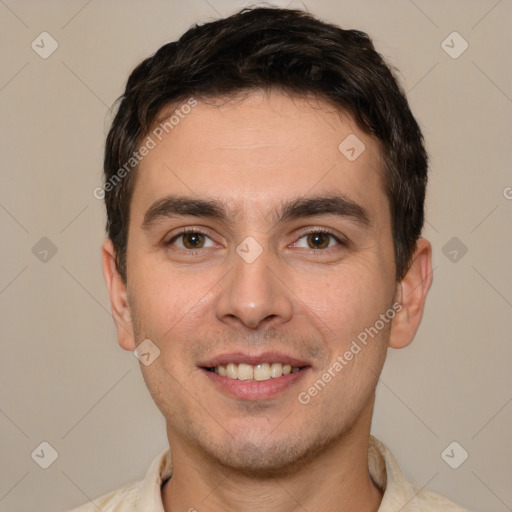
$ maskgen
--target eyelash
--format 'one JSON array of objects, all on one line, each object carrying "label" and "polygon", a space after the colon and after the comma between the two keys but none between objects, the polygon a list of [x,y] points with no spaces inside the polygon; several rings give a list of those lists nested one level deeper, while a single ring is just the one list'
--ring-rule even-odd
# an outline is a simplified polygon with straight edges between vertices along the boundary
[{"label": "eyelash", "polygon": [[[335,234],[328,230],[323,228],[315,228],[308,231],[302,233],[297,240],[299,240],[311,234],[315,234],[319,233],[328,235],[336,241],[340,246],[344,247],[348,247],[348,242],[335,235]],[[317,249],[311,248],[307,250],[318,252],[329,252],[336,249],[336,247],[329,247],[325,249]]]},{"label": "eyelash", "polygon": [[[211,238],[206,232],[196,228],[193,229],[188,229],[181,231],[171,238],[169,241],[165,242],[165,246],[169,246],[173,243],[172,242],[185,235],[190,234],[201,234],[208,237],[209,238]],[[178,250],[180,250],[184,251],[188,253],[195,254],[195,252],[202,250],[200,249],[196,249],[198,250],[194,251],[190,249],[184,249],[178,248]]]},{"label": "eyelash", "polygon": [[[340,238],[330,231],[322,228],[316,228],[309,231],[302,233],[298,240],[299,240],[306,236],[311,234],[322,233],[326,234],[330,236],[343,247],[348,247],[348,243]],[[176,240],[185,235],[190,234],[201,234],[211,239],[208,233],[198,228],[189,229],[191,228],[181,231],[172,237],[169,241],[165,242],[165,246],[169,246]],[[203,249],[201,248],[195,250],[191,249],[186,249],[178,248],[179,251],[185,252],[190,255],[195,255]],[[326,252],[335,247],[331,247],[326,249],[309,249],[312,251],[321,251]]]}]

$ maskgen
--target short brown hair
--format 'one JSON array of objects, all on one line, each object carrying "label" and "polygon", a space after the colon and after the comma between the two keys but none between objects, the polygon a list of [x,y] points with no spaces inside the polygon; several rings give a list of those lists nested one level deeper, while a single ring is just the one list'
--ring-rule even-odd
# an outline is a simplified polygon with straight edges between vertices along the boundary
[{"label": "short brown hair", "polygon": [[[164,45],[156,53],[139,64],[130,75],[106,141],[104,164],[105,183],[111,183],[132,156],[164,107],[191,98],[227,98],[243,91],[275,88],[296,95],[313,95],[352,115],[360,128],[380,141],[383,152],[384,170],[384,189],[390,203],[397,281],[401,280],[410,266],[412,255],[423,226],[428,163],[421,130],[411,112],[405,95],[390,67],[376,50],[367,34],[357,30],[345,30],[333,24],[324,22],[301,10],[259,7],[243,9],[231,16],[200,25],[194,25],[176,41]],[[133,170],[104,191],[107,214],[107,232],[115,247],[117,269],[126,282],[126,254],[130,204],[136,168],[135,164]]]}]

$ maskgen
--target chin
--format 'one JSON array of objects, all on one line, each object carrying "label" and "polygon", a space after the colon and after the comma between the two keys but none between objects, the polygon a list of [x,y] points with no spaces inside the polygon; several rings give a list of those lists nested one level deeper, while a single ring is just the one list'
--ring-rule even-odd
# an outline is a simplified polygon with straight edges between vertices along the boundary
[{"label": "chin", "polygon": [[272,443],[263,438],[259,444],[255,441],[248,442],[242,441],[234,446],[232,440],[229,446],[218,446],[213,451],[210,447],[206,450],[215,461],[226,469],[251,478],[265,478],[281,476],[296,472],[297,469],[316,457],[329,446],[333,439],[327,438],[324,434],[320,434],[313,439],[308,440],[301,434],[294,440],[290,437],[285,437]]}]

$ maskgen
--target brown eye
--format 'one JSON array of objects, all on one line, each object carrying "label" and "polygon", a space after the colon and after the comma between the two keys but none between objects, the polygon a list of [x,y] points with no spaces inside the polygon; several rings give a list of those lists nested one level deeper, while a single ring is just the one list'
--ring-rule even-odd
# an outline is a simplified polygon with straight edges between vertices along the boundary
[{"label": "brown eye", "polygon": [[328,247],[331,235],[327,233],[319,232],[311,233],[307,236],[308,246],[313,249],[323,249]]},{"label": "brown eye", "polygon": [[200,231],[188,229],[179,233],[168,241],[165,245],[177,247],[178,249],[185,250],[203,249],[214,246],[213,242],[207,234]]},{"label": "brown eye", "polygon": [[189,232],[191,233],[186,233],[182,235],[183,239],[183,244],[186,248],[191,249],[202,248],[204,241],[205,236],[201,233],[193,232]]},{"label": "brown eye", "polygon": [[331,250],[340,249],[344,247],[348,247],[348,243],[334,234],[330,232],[321,229],[317,229],[304,233],[293,246],[305,249],[322,250],[326,251]]}]

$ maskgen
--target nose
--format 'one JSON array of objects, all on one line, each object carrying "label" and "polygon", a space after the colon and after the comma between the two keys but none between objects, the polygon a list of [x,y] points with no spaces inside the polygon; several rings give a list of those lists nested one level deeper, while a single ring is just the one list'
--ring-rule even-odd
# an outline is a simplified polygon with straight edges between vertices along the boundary
[{"label": "nose", "polygon": [[240,323],[249,328],[254,329],[260,328],[267,324],[274,326],[289,321],[293,313],[293,292],[285,285],[283,278],[279,276],[279,261],[271,257],[268,250],[264,250],[254,261],[245,259],[237,253],[233,253],[233,262],[231,271],[227,275],[216,304],[216,312],[219,320],[233,324]]}]

